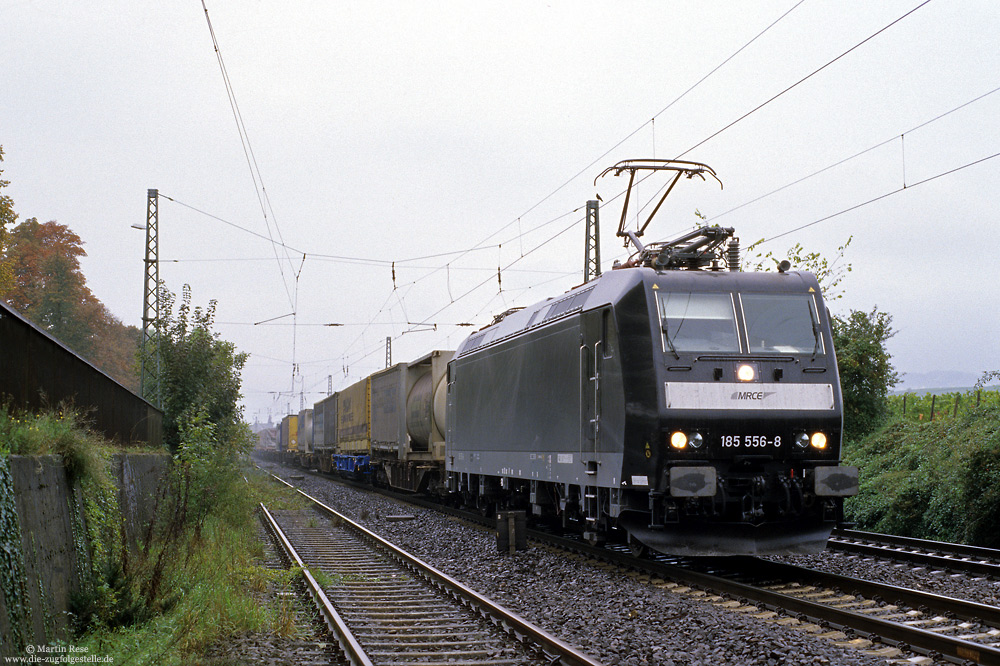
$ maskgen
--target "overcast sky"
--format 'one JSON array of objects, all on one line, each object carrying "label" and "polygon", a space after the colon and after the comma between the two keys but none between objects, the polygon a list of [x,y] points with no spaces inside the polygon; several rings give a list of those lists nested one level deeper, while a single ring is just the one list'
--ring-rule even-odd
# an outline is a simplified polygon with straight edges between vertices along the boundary
[{"label": "overcast sky", "polygon": [[[307,405],[385,365],[385,337],[391,337],[394,363],[455,345],[496,313],[558,294],[582,281],[585,202],[600,193],[604,268],[626,255],[615,233],[625,178],[593,178],[620,159],[682,157],[711,165],[724,183],[682,182],[648,230],[646,240],[667,239],[693,227],[696,209],[714,222],[735,227],[744,245],[765,237],[764,250],[782,254],[796,242],[831,259],[850,237],[841,299],[829,303],[835,313],[876,308],[892,315],[897,334],[888,344],[897,369],[912,376],[947,369],[974,378],[1000,366],[997,283],[1000,222],[996,204],[1000,156],[1000,139],[1000,82],[1000,7],[993,0],[852,2],[821,0],[758,2],[274,2],[270,0],[207,0],[208,11],[266,194],[262,208],[200,2],[5,0],[0,6],[0,143],[5,149],[4,173],[20,219],[58,220],[86,242],[83,269],[92,290],[125,323],[141,324],[144,233],[147,188],[159,189],[161,276],[175,293],[190,283],[197,305],[218,299],[217,331],[252,355],[243,377],[248,419]],[[733,122],[814,72],[812,76],[742,120]],[[660,184],[650,181],[638,190],[644,203]]]}]

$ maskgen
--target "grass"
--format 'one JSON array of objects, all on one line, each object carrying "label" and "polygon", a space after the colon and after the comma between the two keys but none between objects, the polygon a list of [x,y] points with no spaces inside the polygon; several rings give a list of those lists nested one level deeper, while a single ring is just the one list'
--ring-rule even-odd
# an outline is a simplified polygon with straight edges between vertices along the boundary
[{"label": "grass", "polygon": [[22,412],[13,408],[8,403],[0,403],[0,453],[19,455],[39,455],[53,453],[65,448],[77,445],[91,438],[85,428],[81,428],[82,420],[75,411],[61,408],[36,414]]},{"label": "grass", "polygon": [[[91,656],[110,657],[113,664],[198,664],[206,647],[236,635],[255,633],[288,636],[296,632],[294,603],[285,596],[274,595],[272,590],[287,588],[298,572],[269,569],[264,563],[264,548],[259,539],[255,511],[260,502],[275,510],[293,510],[308,507],[308,501],[256,470],[247,468],[242,475],[225,475],[212,479],[208,488],[215,504],[197,530],[188,528],[179,541],[171,543],[160,583],[162,591],[151,618],[139,624],[111,629],[99,625],[71,642]],[[62,455],[71,478],[84,481],[85,488],[110,484],[107,461],[116,447],[89,429],[85,415],[65,405],[39,413],[24,413],[0,402],[0,455]],[[141,547],[132,558],[131,596],[140,597],[152,564],[163,546],[155,543],[144,556]]]},{"label": "grass", "polygon": [[[106,461],[116,448],[104,438],[89,429],[90,424],[84,413],[70,405],[62,404],[55,408],[39,412],[26,412],[12,408],[7,402],[0,402],[0,455],[61,455],[71,479],[89,478],[101,483],[106,483]],[[126,451],[133,453],[152,451],[148,449],[129,447]],[[159,454],[163,449],[155,449]]]},{"label": "grass", "polygon": [[165,574],[164,586],[176,594],[177,602],[173,607],[143,625],[108,631],[95,631],[76,641],[92,654],[111,657],[114,664],[178,664],[198,664],[207,646],[234,636],[252,633],[289,636],[296,632],[294,605],[287,597],[273,595],[271,590],[287,588],[298,572],[270,569],[263,565],[264,549],[258,535],[254,510],[261,500],[270,508],[294,509],[304,507],[304,500],[258,473],[247,471],[248,483],[243,490],[227,498],[228,508],[223,514],[212,514],[205,522],[199,538],[191,536]]},{"label": "grass", "polygon": [[263,471],[256,469],[250,469],[246,475],[252,486],[255,493],[255,501],[264,503],[270,510],[294,510],[307,508],[311,506],[310,501],[298,493],[281,484],[275,482]]}]

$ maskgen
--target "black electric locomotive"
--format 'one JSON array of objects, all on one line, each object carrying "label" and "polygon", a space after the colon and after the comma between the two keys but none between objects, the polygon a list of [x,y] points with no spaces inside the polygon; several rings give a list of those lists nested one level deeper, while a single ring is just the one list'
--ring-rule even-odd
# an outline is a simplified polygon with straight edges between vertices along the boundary
[{"label": "black electric locomotive", "polygon": [[[828,313],[814,275],[781,266],[779,272],[741,273],[732,228],[705,227],[672,242],[644,246],[639,239],[645,228],[626,231],[627,196],[619,230],[638,250],[625,264],[556,298],[508,314],[462,342],[448,368],[445,468],[447,490],[482,508],[517,507],[579,529],[593,541],[624,534],[635,548],[694,555],[811,552],[822,549],[841,512],[843,498],[857,493],[857,469],[839,465],[842,424],[842,399]],[[634,177],[639,170],[674,172],[665,197],[680,177],[715,176],[708,166],[690,162],[644,160],[623,162],[608,170]]]}]

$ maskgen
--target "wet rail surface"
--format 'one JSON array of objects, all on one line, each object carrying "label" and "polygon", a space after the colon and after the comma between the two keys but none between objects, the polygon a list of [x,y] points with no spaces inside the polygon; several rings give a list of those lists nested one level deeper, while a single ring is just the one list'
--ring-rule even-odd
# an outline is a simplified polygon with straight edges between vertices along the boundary
[{"label": "wet rail surface", "polygon": [[[316,607],[309,604],[304,592],[308,592],[304,580],[302,585],[295,584],[279,585],[276,593],[281,600],[283,614],[291,610],[294,617],[295,631],[287,646],[283,645],[277,648],[287,647],[293,650],[296,666],[336,666],[347,665],[351,663],[330,637],[329,627],[324,626],[316,612]],[[293,561],[275,540],[276,536],[266,523],[266,509],[264,519],[259,527],[259,536],[265,543],[264,564],[268,569],[285,570]],[[274,653],[263,653],[259,649],[249,658],[262,661],[275,658]]]},{"label": "wet rail surface", "polygon": [[323,588],[325,593],[373,664],[431,663],[486,664],[504,666],[536,661],[516,643],[451,598],[443,595],[345,529],[328,520],[299,512],[275,513],[275,518],[308,567],[321,570],[334,581]]},{"label": "wet rail surface", "polygon": [[891,645],[959,663],[1000,664],[1000,608],[911,589],[753,558],[728,558],[724,563],[695,566],[696,571],[749,587],[747,598],[756,599],[840,628],[863,640],[877,639]]},{"label": "wet rail surface", "polygon": [[352,657],[352,663],[391,666],[406,664],[465,666],[484,664],[499,666],[519,664],[563,664],[567,666],[600,666],[594,660],[409,555],[302,492],[318,506],[318,512],[275,512],[274,521],[298,554],[304,567],[323,572],[322,596],[336,618],[326,623],[342,625],[341,645],[355,643],[360,656]]},{"label": "wet rail surface", "polygon": [[1000,608],[925,592],[752,557],[692,558],[674,558],[658,555],[650,559],[638,558],[625,546],[593,547],[578,540],[539,532],[531,532],[531,538],[606,560],[673,582],[666,585],[675,592],[696,594],[711,602],[769,621],[782,621],[779,616],[784,615],[803,622],[818,623],[816,631],[826,627],[827,638],[876,656],[897,657],[903,652],[912,652],[955,663],[968,664],[1000,664]]},{"label": "wet rail surface", "polygon": [[835,530],[829,542],[829,548],[861,555],[902,561],[922,566],[996,578],[1000,579],[1000,550],[980,547],[849,530]]}]

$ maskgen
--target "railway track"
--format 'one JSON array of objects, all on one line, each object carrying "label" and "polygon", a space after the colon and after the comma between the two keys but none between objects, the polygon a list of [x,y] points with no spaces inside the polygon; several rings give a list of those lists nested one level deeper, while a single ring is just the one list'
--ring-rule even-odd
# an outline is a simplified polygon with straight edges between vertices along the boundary
[{"label": "railway track", "polygon": [[994,549],[872,533],[850,530],[835,530],[829,542],[829,548],[837,550],[867,556],[903,561],[926,567],[1000,579],[1000,551]]},{"label": "railway track", "polygon": [[[294,618],[295,635],[290,640],[288,647],[294,649],[297,666],[342,666],[350,663],[329,639],[328,627],[324,627],[316,613],[316,607],[311,607],[301,593],[307,582],[302,580],[302,585],[294,584],[280,587],[276,592],[281,600],[283,615],[291,614]],[[273,540],[274,534],[263,523],[259,528],[260,538],[267,543],[265,550],[266,566],[271,569],[283,570],[295,562],[288,553],[276,548],[278,544]],[[256,653],[254,657],[264,659],[273,656]]]},{"label": "railway track", "polygon": [[[530,539],[646,574],[658,586],[768,621],[800,627],[846,646],[880,657],[895,658],[910,652],[956,663],[1000,664],[1000,610],[996,607],[755,558],[683,559],[677,558],[637,559],[626,546],[594,547],[581,541],[544,532],[529,531]],[[443,511],[489,527],[492,520],[452,509]],[[415,504],[442,510],[440,506],[417,500]]]},{"label": "railway track", "polygon": [[600,666],[595,661],[418,560],[304,493],[316,505],[320,514],[297,512],[271,513],[263,509],[267,521],[298,566],[319,569],[333,581],[323,586],[306,570],[307,586],[351,664],[393,666],[398,664],[467,665],[563,664],[567,666]]},{"label": "railway track", "polygon": [[670,558],[659,556],[649,560],[638,560],[626,547],[608,548],[593,547],[576,540],[544,533],[530,533],[532,538],[639,571],[663,582],[664,586],[675,592],[693,594],[711,602],[769,621],[792,623],[812,623],[814,632],[824,632],[826,637],[877,656],[893,657],[902,652],[912,652],[957,663],[1000,664],[1000,608],[898,587],[750,557],[726,558]]},{"label": "railway track", "polygon": [[[711,571],[712,575],[743,583],[764,591],[782,595],[781,606],[852,633],[866,641],[875,636],[884,643],[961,663],[1000,664],[1000,608],[890,585],[748,557],[726,562],[726,569]],[[766,593],[757,596],[766,603],[772,599]]]}]

